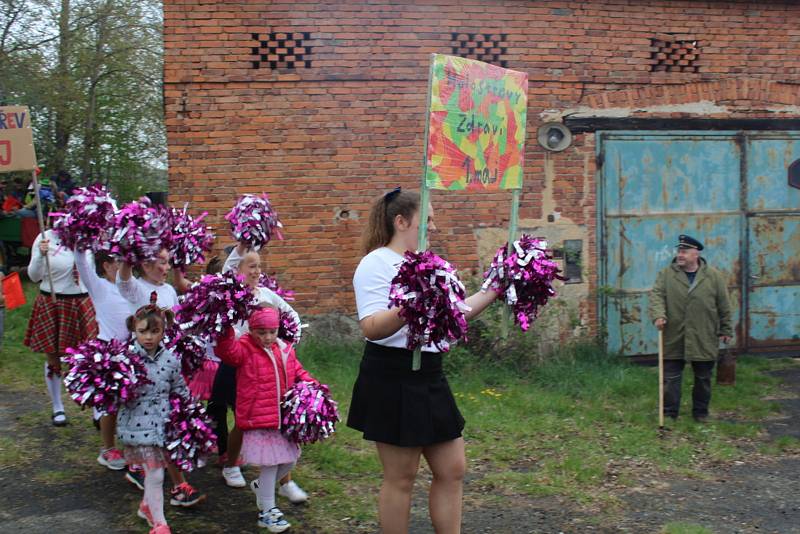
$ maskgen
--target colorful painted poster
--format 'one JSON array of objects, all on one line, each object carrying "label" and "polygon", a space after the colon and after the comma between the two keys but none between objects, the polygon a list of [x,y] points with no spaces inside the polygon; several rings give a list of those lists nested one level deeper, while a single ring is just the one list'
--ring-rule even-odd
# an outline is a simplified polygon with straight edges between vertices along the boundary
[{"label": "colorful painted poster", "polygon": [[33,143],[33,138],[30,119],[30,113],[27,107],[19,106],[0,107],[0,173],[25,170],[32,170],[36,168],[36,158]]},{"label": "colorful painted poster", "polygon": [[427,154],[425,177],[428,188],[450,190],[481,190],[518,189],[522,187],[528,86],[527,74],[464,58],[434,54],[432,59]]}]

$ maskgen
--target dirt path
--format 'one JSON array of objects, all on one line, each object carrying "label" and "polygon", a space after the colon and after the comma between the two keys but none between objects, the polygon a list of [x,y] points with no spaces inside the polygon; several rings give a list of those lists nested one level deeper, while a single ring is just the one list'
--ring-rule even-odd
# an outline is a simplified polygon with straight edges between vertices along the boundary
[{"label": "dirt path", "polygon": [[[627,514],[618,526],[619,530],[625,532],[653,532],[661,525],[671,522],[679,522],[702,525],[716,533],[800,533],[800,457],[790,456],[768,458],[755,454],[746,462],[739,461],[712,471],[709,480],[674,479],[663,481],[646,481],[625,496]],[[781,406],[781,415],[767,423],[766,428],[772,441],[786,435],[800,439],[800,367],[796,366],[773,373],[784,381],[783,394],[777,401]]]},{"label": "dirt path", "polygon": [[[595,517],[568,501],[556,498],[512,498],[490,506],[467,481],[465,489],[464,532],[468,534],[499,533],[657,532],[666,523],[679,522],[701,525],[716,533],[800,533],[800,457],[782,456],[769,458],[755,454],[749,460],[705,471],[706,480],[685,479],[651,480],[643,477],[636,486],[617,493],[624,506],[612,516]],[[13,467],[0,468],[0,532],[59,534],[99,532],[133,533],[146,531],[134,515],[141,493],[122,480],[122,474],[99,468],[94,460],[97,435],[87,423],[78,421],[63,430],[44,425],[48,401],[43,393],[13,391],[0,387],[0,450],[3,459],[18,458]],[[190,480],[212,497],[198,509],[171,509],[167,511],[175,533],[258,532],[247,490],[226,489],[216,469],[207,468],[190,474]],[[766,424],[772,440],[784,436],[800,437],[800,366],[777,373],[785,380],[781,417]],[[415,492],[411,533],[430,534],[424,480]],[[344,522],[340,528],[329,532],[367,532],[375,525],[347,526]],[[291,518],[302,526],[306,507],[291,507]],[[26,436],[28,446],[15,446],[12,436]],[[313,530],[300,527],[290,532],[314,534]]]}]

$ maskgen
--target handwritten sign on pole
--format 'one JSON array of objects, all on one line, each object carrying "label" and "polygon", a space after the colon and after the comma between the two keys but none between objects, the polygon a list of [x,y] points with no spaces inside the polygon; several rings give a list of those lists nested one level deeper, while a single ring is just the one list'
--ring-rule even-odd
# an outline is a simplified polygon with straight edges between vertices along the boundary
[{"label": "handwritten sign on pole", "polygon": [[30,113],[27,107],[21,106],[6,106],[0,108],[0,173],[5,172],[33,170],[37,167],[30,118]]},{"label": "handwritten sign on pole", "polygon": [[520,189],[522,185],[528,85],[527,74],[464,58],[435,54],[432,59],[427,154],[425,178],[427,186],[432,189],[457,190],[479,190]]}]

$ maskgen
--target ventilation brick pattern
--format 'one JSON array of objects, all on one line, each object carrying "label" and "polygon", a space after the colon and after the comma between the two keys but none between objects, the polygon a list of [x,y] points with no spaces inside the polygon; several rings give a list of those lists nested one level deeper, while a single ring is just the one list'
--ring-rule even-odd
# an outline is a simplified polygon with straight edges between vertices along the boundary
[{"label": "ventilation brick pattern", "polygon": [[696,63],[699,57],[699,46],[697,41],[693,40],[679,40],[671,39],[670,36],[659,36],[661,37],[651,39],[651,49],[650,70],[653,72],[685,72],[694,73],[699,72],[699,67]]},{"label": "ventilation brick pattern", "polygon": [[473,59],[481,61],[505,68],[508,62],[504,59],[507,49],[507,34],[469,33],[451,33],[451,40],[452,54],[461,57],[469,59]]},{"label": "ventilation brick pattern", "polygon": [[294,69],[300,67],[310,68],[312,63],[309,57],[313,48],[306,43],[310,38],[309,32],[273,32],[266,34],[252,34],[253,39],[259,42],[259,46],[252,47],[252,54],[259,57],[252,62],[252,68],[257,69],[267,66],[271,69]]}]

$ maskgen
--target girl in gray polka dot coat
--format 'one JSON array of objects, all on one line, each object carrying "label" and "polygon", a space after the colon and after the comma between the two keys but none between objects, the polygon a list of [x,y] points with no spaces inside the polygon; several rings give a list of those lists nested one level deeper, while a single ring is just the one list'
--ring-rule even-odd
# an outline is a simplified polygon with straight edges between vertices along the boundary
[{"label": "girl in gray polka dot coat", "polygon": [[173,318],[172,312],[158,308],[154,303],[140,308],[127,321],[127,326],[134,334],[135,340],[131,348],[140,355],[147,373],[148,382],[141,386],[138,397],[119,407],[117,419],[117,439],[123,444],[126,461],[130,464],[141,464],[145,470],[144,497],[139,506],[138,515],[152,526],[151,534],[166,534],[170,532],[163,511],[163,492],[164,470],[169,464],[169,456],[166,450],[166,426],[170,411],[169,397],[172,392],[186,398],[190,395],[181,372],[180,360],[163,345],[164,330],[171,325]]}]

